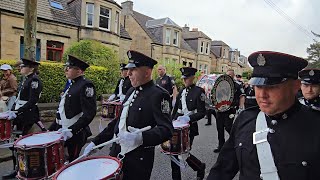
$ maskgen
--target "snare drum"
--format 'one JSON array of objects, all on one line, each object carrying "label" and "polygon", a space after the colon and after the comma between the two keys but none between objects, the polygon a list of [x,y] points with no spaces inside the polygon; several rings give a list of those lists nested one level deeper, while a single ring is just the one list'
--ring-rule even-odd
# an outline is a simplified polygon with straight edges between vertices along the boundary
[{"label": "snare drum", "polygon": [[18,173],[18,179],[47,179],[51,175],[61,168],[64,164],[64,143],[63,138],[60,132],[45,132],[43,133],[36,133],[27,135],[20,138],[14,143],[14,147],[17,153]]},{"label": "snare drum", "polygon": [[110,180],[108,179],[120,180],[122,179],[122,175],[121,171],[122,163],[116,158],[108,156],[101,156],[99,157],[88,157],[74,162],[67,165],[57,172],[53,179],[56,180],[102,180]]},{"label": "snare drum", "polygon": [[120,115],[120,111],[122,106],[122,102],[107,102],[103,104],[102,105],[102,111],[101,115],[103,118],[107,118],[114,119],[119,117]]},{"label": "snare drum", "polygon": [[173,121],[173,125],[174,129],[173,133],[173,137],[169,140],[161,144],[162,152],[165,154],[174,155],[178,155],[186,153],[188,153],[190,149],[189,127],[190,125],[187,123],[181,123],[181,121],[175,120],[177,121]]},{"label": "snare drum", "polygon": [[0,141],[5,141],[10,139],[11,137],[11,132],[12,128],[11,121],[5,118],[0,118]]}]

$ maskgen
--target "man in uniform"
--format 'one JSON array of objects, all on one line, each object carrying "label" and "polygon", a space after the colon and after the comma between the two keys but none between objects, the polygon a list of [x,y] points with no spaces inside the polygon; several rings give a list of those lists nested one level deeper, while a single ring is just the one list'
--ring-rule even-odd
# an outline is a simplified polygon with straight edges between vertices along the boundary
[{"label": "man in uniform", "polygon": [[[155,147],[171,138],[173,131],[170,112],[171,112],[169,103],[170,97],[167,91],[161,87],[155,85],[152,79],[152,71],[153,67],[157,62],[151,58],[139,52],[130,50],[128,53],[129,62],[126,68],[128,68],[128,74],[133,88],[129,89],[123,102],[123,107],[120,118],[112,121],[107,126],[84,150],[84,154],[89,154],[93,146],[97,145],[112,139],[115,136],[120,137],[119,144],[114,143],[111,148],[110,155],[116,157],[118,156],[123,158],[123,164],[122,168],[123,174],[123,180],[131,180],[135,179],[146,180],[150,179],[154,160]],[[151,126],[151,129],[143,132],[135,133],[138,129]]]},{"label": "man in uniform", "polygon": [[[23,80],[19,89],[18,95],[14,105],[13,105],[12,109],[17,112],[17,116],[12,123],[17,126],[16,130],[21,131],[23,136],[28,134],[34,123],[36,123],[39,119],[39,110],[37,104],[40,98],[41,93],[43,88],[42,83],[36,73],[40,64],[39,62],[36,62],[26,58],[21,58],[22,63],[20,66],[20,72],[23,78]],[[3,179],[9,179],[15,177],[17,171],[14,171],[6,175],[2,176]],[[16,159],[13,154],[13,162],[14,168],[16,165]]]},{"label": "man in uniform", "polygon": [[[177,100],[173,110],[173,120],[181,121],[184,123],[190,123],[190,131],[189,135],[190,139],[190,147],[192,146],[193,142],[195,136],[199,135],[198,125],[197,121],[201,119],[205,116],[206,111],[205,106],[205,94],[204,89],[199,87],[194,84],[195,74],[197,71],[197,69],[190,67],[184,67],[180,69],[185,87],[185,88],[180,91],[177,97]],[[186,160],[186,161],[191,168],[195,171],[197,171],[197,179],[203,180],[205,171],[205,163],[203,163],[193,155],[191,154]],[[171,160],[172,176],[173,180],[181,180],[181,175],[180,166],[179,166]],[[176,155],[176,159],[178,159]]]},{"label": "man in uniform", "polygon": [[216,153],[220,152],[220,151],[222,147],[225,142],[225,137],[224,132],[225,130],[230,134],[234,118],[238,110],[239,111],[244,110],[244,106],[245,96],[243,87],[241,83],[234,80],[235,74],[233,69],[228,69],[226,74],[230,76],[234,81],[234,85],[235,89],[234,94],[234,99],[231,105],[230,109],[224,112],[217,112],[216,124],[217,128],[218,136],[218,147],[213,151]]},{"label": "man in uniform", "polygon": [[[245,101],[244,103],[245,109],[255,106],[257,106],[257,103],[255,95],[254,88],[252,85],[246,83],[245,88],[244,86],[245,97]],[[252,77],[248,77],[249,81],[251,78]]]},{"label": "man in uniform", "polygon": [[168,91],[170,95],[170,96],[172,100],[173,95],[174,81],[173,79],[166,74],[166,69],[163,65],[159,65],[158,68],[158,73],[159,77],[156,80],[156,84],[162,87]]},{"label": "man in uniform", "polygon": [[301,80],[301,92],[302,90],[303,97],[299,98],[300,103],[311,107],[315,109],[320,110],[320,69],[306,69],[299,72],[299,77]]},{"label": "man in uniform", "polygon": [[267,180],[313,180],[320,179],[320,135],[319,131],[320,127],[320,112],[314,110],[306,106],[301,105],[296,98],[296,94],[300,87],[300,82],[298,79],[298,72],[307,65],[307,61],[301,58],[282,53],[266,51],[261,51],[253,53],[249,56],[248,60],[253,69],[252,77],[249,83],[253,85],[255,89],[255,95],[259,106],[246,109],[240,113],[235,122],[229,139],[223,147],[215,164],[212,168],[207,180],[232,180],[239,170],[240,172],[240,180],[256,180],[260,179]]},{"label": "man in uniform", "polygon": [[128,75],[128,70],[125,66],[127,65],[123,63],[120,64],[121,76],[122,76],[118,81],[116,88],[114,92],[115,93],[111,95],[108,100],[110,101],[118,99],[120,99],[120,101],[123,101],[128,90],[132,87],[131,82]]},{"label": "man in uniform", "polygon": [[71,84],[67,90],[63,95],[60,102],[59,107],[56,114],[56,121],[53,122],[49,129],[49,130],[54,131],[61,131],[64,138],[66,140],[65,145],[68,150],[69,159],[69,163],[78,157],[82,147],[84,146],[88,137],[91,136],[91,132],[89,126],[96,114],[96,95],[95,88],[92,82],[84,77],[84,72],[89,66],[87,63],[74,56],[68,55],[68,59],[65,66],[65,72],[66,78],[71,80]]}]

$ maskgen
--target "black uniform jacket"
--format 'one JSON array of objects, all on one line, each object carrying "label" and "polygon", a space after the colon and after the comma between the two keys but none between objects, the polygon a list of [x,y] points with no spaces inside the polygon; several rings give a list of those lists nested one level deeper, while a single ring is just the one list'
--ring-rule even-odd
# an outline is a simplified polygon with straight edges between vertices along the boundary
[{"label": "black uniform jacket", "polygon": [[128,76],[124,78],[120,78],[118,81],[116,88],[114,92],[115,95],[118,95],[119,91],[119,85],[121,80],[124,79],[123,85],[122,88],[122,93],[125,95],[130,88],[132,87],[131,82]]},{"label": "black uniform jacket", "polygon": [[[319,131],[320,127],[320,112],[314,110],[306,106],[301,105],[297,100],[294,105],[285,112],[273,117],[266,116],[268,127],[274,130],[274,133],[268,133],[268,139],[280,179],[283,180],[316,180],[320,179],[320,135]],[[238,171],[240,171],[240,180],[260,180],[260,167],[258,159],[256,145],[253,145],[253,134],[255,130],[257,116],[260,111],[258,107],[252,107],[240,113],[233,126],[229,139],[223,146],[216,163],[211,170],[207,180],[232,180]]]},{"label": "black uniform jacket", "polygon": [[[205,116],[206,111],[205,106],[205,93],[203,89],[193,84],[187,88],[187,91],[186,104],[189,111],[197,110],[197,112],[191,115],[189,115],[190,119],[190,136],[195,136],[199,135],[198,126],[198,125],[197,121],[201,119]],[[181,95],[183,91],[183,88],[179,93],[176,99],[177,99],[172,113],[173,115],[173,120],[176,120],[178,116],[183,116],[183,114],[179,113],[178,114],[178,109],[182,110],[182,108]]]},{"label": "black uniform jacket", "polygon": [[239,107],[240,99],[241,96],[245,96],[245,92],[243,86],[240,82],[234,80],[234,87],[235,87],[234,91],[235,89],[234,94],[234,99],[231,105],[233,107],[237,109]]},{"label": "black uniform jacket", "polygon": [[[85,79],[84,76],[79,76],[73,80],[68,92],[67,93],[64,106],[66,118],[70,119],[83,111],[83,115],[78,119],[78,121],[68,128],[72,130],[73,135],[77,134],[85,128],[88,129],[88,125],[91,123],[94,118],[96,114],[96,95],[95,88],[93,84],[90,80]],[[56,130],[60,128],[62,126],[57,126],[56,122],[55,121],[49,129],[52,130]],[[60,119],[60,115],[61,114],[57,113],[57,119]]]},{"label": "black uniform jacket", "polygon": [[[41,94],[43,88],[42,83],[38,76],[35,73],[28,75],[23,83],[20,88],[20,100],[25,101],[27,101],[24,105],[17,110],[18,111],[18,115],[16,119],[17,122],[24,124],[32,124],[38,121],[39,119],[39,112],[37,104],[40,98],[40,94]],[[13,110],[14,108],[16,106],[13,106]]]},{"label": "black uniform jacket", "polygon": [[254,87],[250,85],[249,85],[244,89],[246,97],[245,101],[245,105],[246,109],[248,107],[257,106],[257,100],[256,102]]},{"label": "black uniform jacket", "polygon": [[312,107],[312,108],[320,111],[320,97],[317,97],[311,100],[304,99],[302,96],[300,99],[299,97],[299,100],[301,103],[306,105]]},{"label": "black uniform jacket", "polygon": [[[131,154],[140,149],[146,147],[153,147],[162,143],[168,140],[172,137],[173,129],[171,118],[169,105],[170,99],[169,95],[166,90],[156,85],[155,85],[153,81],[149,81],[149,82],[143,85],[136,88],[132,88],[127,92],[126,97],[122,103],[125,103],[134,90],[139,91],[132,104],[129,108],[128,115],[126,122],[126,127],[131,126],[137,128],[142,128],[148,126],[153,128],[142,133],[143,139],[143,145],[127,154],[126,153],[126,157]],[[116,119],[111,122],[108,125],[92,142],[97,145],[112,139],[114,135],[119,133],[118,127],[119,119]],[[113,145],[117,148],[113,148],[114,151],[110,153],[115,155],[120,152],[120,145],[115,144]]]},{"label": "black uniform jacket", "polygon": [[172,78],[165,74],[163,77],[158,77],[156,80],[156,84],[162,87],[168,91],[171,96],[173,93],[174,80],[173,82]]}]

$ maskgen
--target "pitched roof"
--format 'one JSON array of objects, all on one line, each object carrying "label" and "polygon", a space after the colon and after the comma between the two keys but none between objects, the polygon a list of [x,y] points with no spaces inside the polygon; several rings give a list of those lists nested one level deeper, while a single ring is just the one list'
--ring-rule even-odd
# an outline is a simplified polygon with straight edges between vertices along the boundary
[{"label": "pitched roof", "polygon": [[201,31],[190,31],[186,32],[183,32],[183,38],[187,40],[192,39],[204,38],[207,39],[211,40],[211,38],[206,35],[206,34]]},{"label": "pitched roof", "polygon": [[[38,18],[46,19],[47,20],[74,26],[80,27],[81,23],[81,17],[80,13],[81,9],[81,0],[53,0],[62,4],[63,9],[58,9],[50,6],[50,4],[49,0],[38,0],[37,3],[37,10]],[[25,1],[9,0],[0,0],[0,9],[3,10],[21,14],[22,16],[24,13]],[[120,36],[124,38],[131,39],[131,38],[127,31],[120,24]],[[107,1],[114,4],[118,5],[121,9],[121,6],[117,4],[114,0],[105,0]]]},{"label": "pitched roof", "polygon": [[219,58],[220,56],[221,58],[221,47],[215,46],[211,46],[210,50],[215,56]]},{"label": "pitched roof", "polygon": [[215,40],[211,42],[211,46],[229,46],[227,44],[222,41],[218,40],[220,41]]},{"label": "pitched roof", "polygon": [[146,23],[146,27],[148,28],[161,27],[165,25],[169,26],[173,26],[178,28],[181,29],[181,27],[174,22],[174,21],[167,17],[165,18],[160,19],[156,19],[148,20]]}]

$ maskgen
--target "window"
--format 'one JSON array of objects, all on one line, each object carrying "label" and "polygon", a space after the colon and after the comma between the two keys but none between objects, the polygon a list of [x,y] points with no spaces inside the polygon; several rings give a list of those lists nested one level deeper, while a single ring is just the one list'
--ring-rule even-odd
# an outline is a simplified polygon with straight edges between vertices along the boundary
[{"label": "window", "polygon": [[199,65],[199,70],[202,71],[202,64]]},{"label": "window", "polygon": [[179,36],[178,31],[174,31],[173,41],[173,45],[178,46],[178,41],[179,43],[178,39],[179,38],[178,34]]},{"label": "window", "polygon": [[54,41],[47,41],[47,60],[56,61],[61,61],[62,59],[63,50],[64,44],[60,42]]},{"label": "window", "polygon": [[208,68],[206,64],[204,66],[203,72],[206,74],[208,74]]},{"label": "window", "polygon": [[50,6],[55,8],[58,9],[63,10],[63,7],[60,2],[56,2],[51,0],[49,0]]},{"label": "window", "polygon": [[[41,57],[41,43],[40,39],[37,39],[36,42],[36,61],[40,61]],[[23,58],[24,56],[24,38],[22,35],[20,38],[20,58]]]},{"label": "window", "polygon": [[110,14],[110,10],[102,6],[101,5],[100,10],[99,26],[99,27],[107,30],[110,30],[110,18],[111,20]]},{"label": "window", "polygon": [[86,6],[86,15],[87,13],[86,19],[87,17],[86,21],[86,25],[91,27],[93,26],[94,14],[94,4],[90,3],[87,3]]},{"label": "window", "polygon": [[205,53],[208,54],[209,54],[209,50],[210,52],[209,48],[209,44],[210,46],[209,42],[207,42],[206,47],[206,49]]},{"label": "window", "polygon": [[119,12],[116,12],[115,21],[115,33],[118,34],[119,26]]},{"label": "window", "polygon": [[168,45],[170,45],[170,43],[171,39],[170,41],[171,35],[171,29],[166,29],[166,36],[165,34],[166,38],[165,37],[166,42],[164,42]]},{"label": "window", "polygon": [[190,62],[189,63],[189,67],[192,67],[192,64],[194,63]]},{"label": "window", "polygon": [[185,61],[183,61],[183,66],[186,66],[187,64],[187,62]]},{"label": "window", "polygon": [[201,54],[204,53],[204,43],[205,42],[201,41],[200,52]]}]

